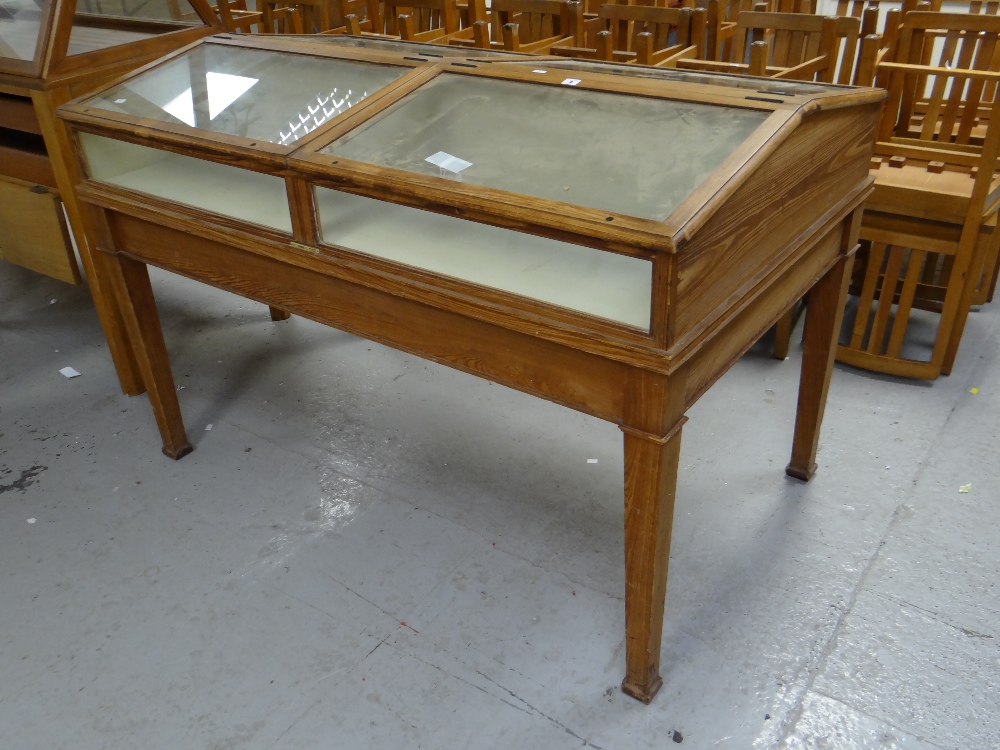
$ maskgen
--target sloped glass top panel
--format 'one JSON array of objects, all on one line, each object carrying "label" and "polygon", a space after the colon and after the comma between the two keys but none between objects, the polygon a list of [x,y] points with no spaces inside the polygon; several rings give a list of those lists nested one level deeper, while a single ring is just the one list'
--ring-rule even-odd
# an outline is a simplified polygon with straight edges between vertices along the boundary
[{"label": "sloped glass top panel", "polygon": [[89,106],[175,124],[182,124],[202,130],[289,145],[405,73],[409,68],[207,44],[202,44],[187,53],[87,102]]},{"label": "sloped glass top panel", "polygon": [[16,60],[33,60],[38,44],[42,21],[46,11],[44,0],[0,0],[0,58],[8,58]]},{"label": "sloped glass top panel", "polygon": [[350,159],[648,219],[662,220],[770,115],[766,112],[576,89],[571,85],[556,86],[515,82],[443,73],[374,119],[324,148],[321,153]]},{"label": "sloped glass top panel", "polygon": [[205,25],[187,0],[77,0],[77,6],[68,46],[67,54],[71,56],[142,40],[156,35]]}]

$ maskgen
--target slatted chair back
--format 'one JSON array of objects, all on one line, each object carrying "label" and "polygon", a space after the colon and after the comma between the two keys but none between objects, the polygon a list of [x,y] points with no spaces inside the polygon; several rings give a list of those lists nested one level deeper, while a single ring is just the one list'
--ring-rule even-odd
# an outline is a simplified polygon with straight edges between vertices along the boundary
[{"label": "slatted chair back", "polygon": [[340,0],[339,8],[341,18],[346,20],[349,16],[353,17],[362,31],[376,33],[376,29],[384,29],[381,0]]},{"label": "slatted chair back", "polygon": [[460,27],[459,12],[455,0],[381,0],[381,9],[382,25],[375,28],[376,33],[394,36],[400,36],[399,16],[406,15],[410,20],[413,32],[418,34],[436,30],[449,34],[458,31]]},{"label": "slatted chair back", "polygon": [[823,17],[794,13],[775,13],[756,11],[743,11],[737,19],[737,31],[729,41],[729,57],[722,60],[720,65],[704,64],[697,61],[682,61],[677,64],[681,67],[737,72],[748,72],[750,63],[757,63],[753,69],[759,70],[759,62],[764,51],[767,55],[765,71],[768,76],[791,79],[849,83],[853,78],[855,55],[860,29],[860,20],[852,17]]},{"label": "slatted chair back", "polygon": [[[858,301],[847,342],[838,347],[838,359],[853,365],[907,377],[933,378],[952,369],[970,306],[978,295],[987,296],[995,268],[1000,233],[995,231],[995,219],[1000,200],[1000,181],[996,173],[1000,144],[1000,99],[985,95],[1000,79],[995,53],[1000,32],[1000,16],[919,12],[905,14],[893,59],[879,65],[878,82],[889,90],[876,144],[875,192],[867,205],[860,235],[869,245],[860,261],[853,291]],[[931,310],[940,314],[928,356],[921,358],[904,349],[915,309]],[[934,65],[924,65],[929,46]]]},{"label": "slatted chair back", "polygon": [[689,57],[701,57],[704,40],[705,10],[686,7],[664,7],[612,4],[605,4],[598,9],[596,32],[587,38],[593,40],[593,46],[579,47],[564,45],[553,46],[548,52],[558,55],[649,65],[659,65],[680,52]]},{"label": "slatted chair back", "polygon": [[[893,137],[960,145],[980,140],[984,113],[995,98],[996,82],[988,78],[956,77],[954,71],[964,70],[981,71],[1000,70],[997,53],[1000,34],[1000,16],[914,12],[904,16],[894,62],[881,65],[878,83],[890,91],[885,110],[897,116],[882,118],[878,140],[888,141]],[[921,66],[919,71],[904,66]]]},{"label": "slatted chair back", "polygon": [[706,7],[706,24],[705,59],[717,61],[727,61],[731,59],[731,52],[732,40],[737,32],[737,19],[741,12],[752,10],[754,0],[707,0]]},{"label": "slatted chair back", "polygon": [[264,15],[258,11],[249,11],[245,0],[218,0],[215,9],[225,29],[230,32],[251,33],[255,28],[259,31]]},{"label": "slatted chair back", "polygon": [[582,44],[582,8],[579,3],[570,4],[562,0],[492,0],[490,7],[492,39],[496,41],[504,38],[504,27],[512,24],[517,26],[516,39],[519,48],[545,41],[568,37],[573,37],[578,44]]}]

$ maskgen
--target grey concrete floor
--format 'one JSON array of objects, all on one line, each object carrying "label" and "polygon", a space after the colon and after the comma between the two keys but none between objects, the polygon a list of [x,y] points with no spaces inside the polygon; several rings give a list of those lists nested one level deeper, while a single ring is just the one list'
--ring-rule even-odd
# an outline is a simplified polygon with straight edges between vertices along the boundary
[{"label": "grey concrete floor", "polygon": [[[954,374],[931,383],[897,381],[838,366],[834,373],[815,479],[807,485],[785,477],[801,351],[780,364],[758,345],[696,405],[684,433],[662,653],[663,690],[648,708],[619,693],[623,664],[622,438],[614,426],[300,319],[273,324],[264,307],[176,277],[153,274],[193,453],[177,463],[162,456],[147,398],[121,396],[86,292],[4,265],[0,279],[0,742],[2,750],[353,748],[672,748],[880,748],[988,750],[1000,747],[1000,593],[997,589],[999,314],[995,305],[972,314]],[[83,374],[70,380],[58,373],[66,365]]]}]

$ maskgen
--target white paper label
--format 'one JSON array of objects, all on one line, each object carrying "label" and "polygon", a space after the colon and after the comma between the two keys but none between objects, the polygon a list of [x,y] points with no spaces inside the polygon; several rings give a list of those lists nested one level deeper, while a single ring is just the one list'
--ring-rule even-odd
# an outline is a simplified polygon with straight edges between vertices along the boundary
[{"label": "white paper label", "polygon": [[440,151],[425,159],[427,161],[441,168],[456,174],[472,166],[472,163],[459,158],[442,151]]},{"label": "white paper label", "polygon": [[580,83],[582,79],[568,78],[561,81],[562,85],[576,86]]},{"label": "white paper label", "polygon": [[81,373],[77,371],[71,367],[64,367],[58,371],[63,375],[68,378],[72,378],[80,376]]},{"label": "white paper label", "polygon": [[535,69],[531,72],[538,74],[544,74],[548,72],[545,70],[539,69]]}]

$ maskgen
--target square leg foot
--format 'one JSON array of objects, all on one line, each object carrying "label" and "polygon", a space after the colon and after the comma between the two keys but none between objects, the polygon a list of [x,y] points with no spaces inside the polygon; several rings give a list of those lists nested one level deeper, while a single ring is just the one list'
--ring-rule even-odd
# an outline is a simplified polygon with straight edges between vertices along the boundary
[{"label": "square leg foot", "polygon": [[646,704],[650,703],[656,695],[662,686],[663,682],[661,677],[658,674],[655,679],[647,686],[630,683],[627,679],[623,681],[621,688],[624,693]]},{"label": "square leg foot", "polygon": [[178,447],[174,448],[163,446],[162,451],[165,455],[175,460],[179,460],[193,451],[193,446],[189,443],[185,443]]},{"label": "square leg foot", "polygon": [[790,463],[786,468],[786,474],[791,477],[799,479],[807,482],[813,477],[817,469],[817,464],[814,463],[806,470],[796,466]]}]

